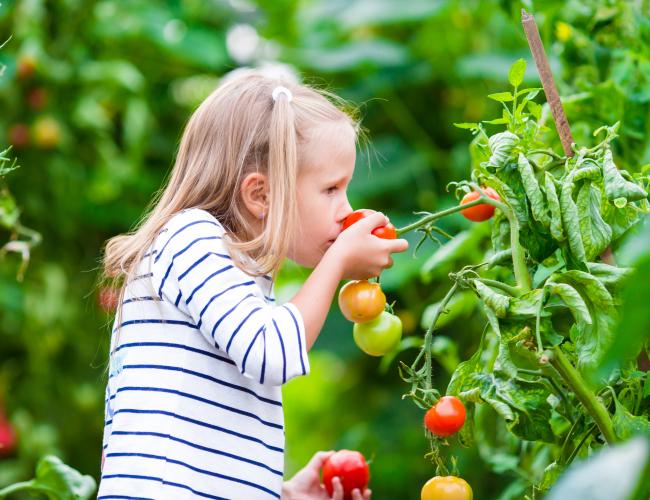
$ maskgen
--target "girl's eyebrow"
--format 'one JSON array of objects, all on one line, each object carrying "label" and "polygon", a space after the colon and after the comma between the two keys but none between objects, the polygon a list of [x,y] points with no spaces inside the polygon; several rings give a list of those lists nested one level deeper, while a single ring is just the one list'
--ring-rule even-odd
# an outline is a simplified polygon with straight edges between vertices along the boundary
[{"label": "girl's eyebrow", "polygon": [[336,185],[348,180],[348,176],[346,175],[332,179],[327,180],[325,184]]}]

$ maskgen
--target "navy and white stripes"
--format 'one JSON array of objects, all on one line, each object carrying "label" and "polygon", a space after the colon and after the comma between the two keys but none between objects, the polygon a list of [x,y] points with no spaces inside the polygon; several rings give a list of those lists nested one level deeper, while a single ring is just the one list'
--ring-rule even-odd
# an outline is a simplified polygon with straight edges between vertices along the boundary
[{"label": "navy and white stripes", "polygon": [[121,324],[114,326],[112,345],[114,349],[107,388],[104,442],[105,461],[98,498],[135,498],[172,499],[199,498],[256,499],[280,498],[284,460],[284,424],[280,386],[292,378],[308,373],[309,369],[302,317],[293,303],[275,306],[270,276],[251,277],[234,265],[223,242],[223,229],[216,219],[202,209],[188,209],[174,216],[160,233],[127,289],[123,304]]}]

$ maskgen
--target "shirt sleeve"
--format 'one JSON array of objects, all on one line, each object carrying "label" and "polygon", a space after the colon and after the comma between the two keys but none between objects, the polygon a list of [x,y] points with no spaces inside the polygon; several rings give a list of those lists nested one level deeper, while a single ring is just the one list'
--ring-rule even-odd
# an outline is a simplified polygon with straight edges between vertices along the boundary
[{"label": "shirt sleeve", "polygon": [[216,348],[227,353],[243,375],[268,385],[280,385],[297,376],[306,375],[309,371],[303,318],[299,310],[292,303],[276,306],[267,303],[261,289],[254,279],[236,266],[227,253],[222,241],[224,230],[216,220],[207,213],[205,218],[184,218],[180,224],[169,223],[169,228],[152,258],[152,282],[161,299],[174,303],[181,310],[190,315],[197,328]]}]

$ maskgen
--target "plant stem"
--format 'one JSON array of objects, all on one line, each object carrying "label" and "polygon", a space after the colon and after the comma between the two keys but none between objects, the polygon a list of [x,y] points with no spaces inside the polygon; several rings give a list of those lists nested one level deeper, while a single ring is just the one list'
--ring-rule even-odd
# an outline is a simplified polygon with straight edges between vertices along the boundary
[{"label": "plant stem", "polygon": [[458,289],[459,285],[456,281],[440,303],[437,309],[433,319],[425,335],[424,343],[423,347],[425,358],[426,389],[432,389],[432,359],[431,352],[433,337],[433,332],[436,324],[439,317],[445,309],[447,304],[451,299]]},{"label": "plant stem", "polygon": [[440,218],[480,204],[484,204],[487,198],[483,196],[469,203],[462,205],[456,205],[447,209],[428,215],[413,223],[397,229],[397,235],[398,237],[406,233],[416,229]]},{"label": "plant stem", "polygon": [[550,362],[557,370],[565,382],[573,392],[591,416],[609,445],[616,442],[616,438],[610,416],[607,410],[588,387],[582,378],[561,350],[559,346],[545,352]]},{"label": "plant stem", "polygon": [[33,480],[25,481],[13,484],[8,486],[0,491],[0,498],[4,498],[9,495],[17,491],[28,489],[33,486]]},{"label": "plant stem", "polygon": [[514,297],[520,296],[520,291],[515,287],[506,284],[499,281],[485,278],[478,278],[482,283],[491,287],[499,289],[505,292]]}]

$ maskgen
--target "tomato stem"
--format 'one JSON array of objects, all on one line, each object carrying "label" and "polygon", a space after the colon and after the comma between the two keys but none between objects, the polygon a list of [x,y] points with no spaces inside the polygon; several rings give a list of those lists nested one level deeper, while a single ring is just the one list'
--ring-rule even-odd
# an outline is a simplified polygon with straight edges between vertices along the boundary
[{"label": "tomato stem", "polygon": [[616,442],[616,438],[610,416],[607,410],[594,394],[589,388],[578,372],[564,354],[558,345],[550,350],[545,351],[544,355],[556,369],[564,381],[575,394],[586,410],[591,416],[609,445]]},{"label": "tomato stem", "polygon": [[461,205],[455,205],[442,211],[427,215],[415,222],[396,230],[398,238],[404,234],[426,225],[429,223],[446,216],[477,205],[485,203],[487,196],[482,195],[482,196],[471,202]]},{"label": "tomato stem", "polygon": [[[425,335],[423,350],[425,358],[425,371],[426,375],[425,384],[425,389],[432,389],[432,357],[431,352],[433,340],[433,332],[438,319],[446,307],[446,306],[458,289],[459,285],[457,281],[454,284],[439,304],[432,321]],[[417,363],[421,356],[418,356]]]}]

